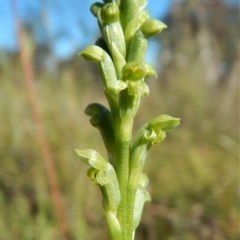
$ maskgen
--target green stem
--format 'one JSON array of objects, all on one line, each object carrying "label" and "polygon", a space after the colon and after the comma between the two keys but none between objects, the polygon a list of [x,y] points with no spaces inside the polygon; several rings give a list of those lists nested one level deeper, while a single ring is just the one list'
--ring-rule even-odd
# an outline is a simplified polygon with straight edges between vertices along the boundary
[{"label": "green stem", "polygon": [[[87,175],[95,182],[100,184],[100,188],[103,196],[103,204],[110,234],[111,240],[134,240],[134,233],[140,221],[143,207],[145,202],[150,200],[150,196],[145,189],[148,182],[146,175],[142,173],[146,156],[151,145],[161,143],[166,136],[165,131],[168,131],[179,124],[179,119],[175,119],[166,115],[162,115],[154,119],[142,127],[134,144],[132,146],[132,139],[133,119],[137,112],[140,102],[141,97],[149,95],[149,90],[144,80],[145,77],[155,75],[154,70],[145,64],[145,56],[148,43],[148,38],[162,31],[167,26],[155,19],[150,19],[148,12],[143,9],[148,0],[104,0],[103,3],[96,3],[92,5],[91,10],[94,16],[97,17],[99,25],[103,38],[102,44],[95,46],[89,46],[80,53],[85,59],[98,63],[100,72],[104,85],[104,93],[109,104],[110,111],[100,104],[92,104],[98,109],[92,108],[90,112],[85,112],[91,117],[90,121],[93,126],[99,129],[108,153],[109,159],[109,163],[95,151],[90,149],[83,151],[78,150],[77,152],[91,167]],[[109,53],[107,54],[104,49]]]},{"label": "green stem", "polygon": [[121,200],[118,212],[118,217],[121,228],[122,234],[122,240],[132,240],[132,227],[127,224],[129,223],[128,219],[127,209],[128,211],[127,193],[127,189],[129,178],[129,161],[132,136],[133,118],[130,110],[125,113],[125,115],[120,118],[120,113],[115,123],[116,135],[116,154],[117,174],[120,190],[121,196]]},{"label": "green stem", "polygon": [[127,212],[126,210],[127,214],[127,224],[129,228],[130,230],[131,228],[131,237],[129,236],[128,240],[133,240],[132,236],[133,234],[134,229],[133,226],[133,220],[134,208],[135,198],[137,187],[133,186],[128,186],[127,189]]}]

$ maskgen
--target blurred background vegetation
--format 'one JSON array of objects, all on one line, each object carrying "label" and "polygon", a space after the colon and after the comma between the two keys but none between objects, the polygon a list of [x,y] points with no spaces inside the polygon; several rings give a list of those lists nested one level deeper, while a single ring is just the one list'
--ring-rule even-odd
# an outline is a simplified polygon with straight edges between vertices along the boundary
[{"label": "blurred background vegetation", "polygon": [[[136,240],[240,240],[239,223],[239,48],[239,35],[238,20],[239,8],[226,5],[219,0],[193,1],[174,2],[170,12],[163,21],[169,26],[156,40],[162,46],[155,64],[158,70],[158,79],[147,79],[151,95],[143,100],[135,121],[135,132],[147,121],[160,114],[165,113],[182,118],[181,125],[166,137],[165,142],[150,151],[145,170],[150,179],[149,191],[153,200],[145,206],[143,218],[136,235]],[[29,53],[35,76],[38,104],[42,117],[47,140],[47,145],[51,153],[64,206],[65,218],[70,236],[68,239],[77,240],[109,239],[101,203],[101,195],[97,187],[92,184],[86,176],[87,167],[81,163],[73,149],[94,148],[104,155],[105,151],[98,132],[90,126],[88,117],[83,114],[84,109],[89,103],[96,102],[106,104],[96,66],[76,56],[69,60],[58,63],[57,68],[53,73],[44,69],[39,57],[45,50],[36,45],[28,31],[24,30],[26,51]],[[0,65],[0,146],[0,240],[54,240],[67,239],[62,236],[55,212],[45,166],[28,95],[23,68],[18,54],[10,54]]]}]

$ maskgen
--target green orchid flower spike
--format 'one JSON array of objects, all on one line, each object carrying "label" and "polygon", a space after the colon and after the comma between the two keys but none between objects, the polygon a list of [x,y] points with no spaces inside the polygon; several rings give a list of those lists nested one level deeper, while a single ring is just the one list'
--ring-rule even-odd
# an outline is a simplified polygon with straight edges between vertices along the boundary
[{"label": "green orchid flower spike", "polygon": [[149,11],[145,10],[148,0],[104,0],[93,4],[90,9],[92,13],[96,18],[102,36],[97,40],[95,44],[87,47],[81,51],[80,55],[89,61],[97,63],[103,84],[103,91],[108,102],[109,108],[97,103],[91,103],[86,107],[85,112],[90,118],[91,125],[99,130],[106,148],[108,160],[104,159],[100,154],[93,150],[76,150],[81,160],[90,167],[87,174],[91,181],[99,187],[102,194],[103,205],[111,240],[134,240],[136,229],[140,222],[144,204],[152,199],[146,188],[149,182],[148,178],[143,171],[147,155],[151,147],[164,141],[167,133],[180,124],[180,119],[163,114],[146,123],[139,131],[135,140],[132,137],[133,121],[140,105],[141,98],[149,96],[149,88],[145,81],[146,77],[158,77],[153,65],[145,62],[145,57],[148,45],[148,39],[157,34],[167,27],[164,23],[150,17]]}]

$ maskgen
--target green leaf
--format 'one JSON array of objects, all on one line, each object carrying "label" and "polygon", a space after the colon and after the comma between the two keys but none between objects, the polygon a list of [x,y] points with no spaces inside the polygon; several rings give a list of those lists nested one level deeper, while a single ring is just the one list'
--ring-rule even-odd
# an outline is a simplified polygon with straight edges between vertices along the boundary
[{"label": "green leaf", "polygon": [[149,181],[146,175],[147,174],[142,173],[140,176],[138,184],[138,186],[135,197],[134,212],[133,218],[134,224],[134,229],[136,229],[140,222],[142,214],[143,209],[145,202],[147,202],[151,201],[151,197],[149,193],[145,190],[145,187],[148,185]]}]

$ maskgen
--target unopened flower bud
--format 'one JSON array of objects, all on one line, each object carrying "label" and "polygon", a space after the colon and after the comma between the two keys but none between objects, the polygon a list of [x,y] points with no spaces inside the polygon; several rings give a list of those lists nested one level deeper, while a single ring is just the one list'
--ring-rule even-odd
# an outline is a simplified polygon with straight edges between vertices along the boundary
[{"label": "unopened flower bud", "polygon": [[180,123],[180,118],[175,118],[165,114],[164,114],[157,117],[149,122],[150,127],[152,127],[156,132],[159,128],[160,129],[164,131],[170,131],[174,128],[178,126]]},{"label": "unopened flower bud", "polygon": [[83,162],[90,165],[92,167],[98,170],[102,170],[106,167],[108,163],[107,162],[99,153],[95,151],[90,149],[84,150],[79,150],[75,149],[76,152],[80,157]]},{"label": "unopened flower bud", "polygon": [[92,4],[90,8],[91,13],[92,13],[96,18],[98,14],[101,9],[104,5],[105,4],[98,2],[96,2]]},{"label": "unopened flower bud", "polygon": [[145,21],[142,25],[140,29],[143,33],[146,38],[148,38],[159,33],[164,29],[168,27],[163,23],[160,21],[156,19],[149,19]]},{"label": "unopened flower bud", "polygon": [[101,14],[100,12],[101,19],[103,23],[103,24],[107,24],[117,22],[119,19],[119,10],[118,6],[114,3],[110,3],[106,4],[101,10]]},{"label": "unopened flower bud", "polygon": [[82,56],[83,56],[85,60],[86,58],[86,60],[95,62],[100,63],[98,62],[102,61],[104,54],[104,50],[101,48],[97,46],[92,45],[87,47],[84,50],[78,54]]}]

